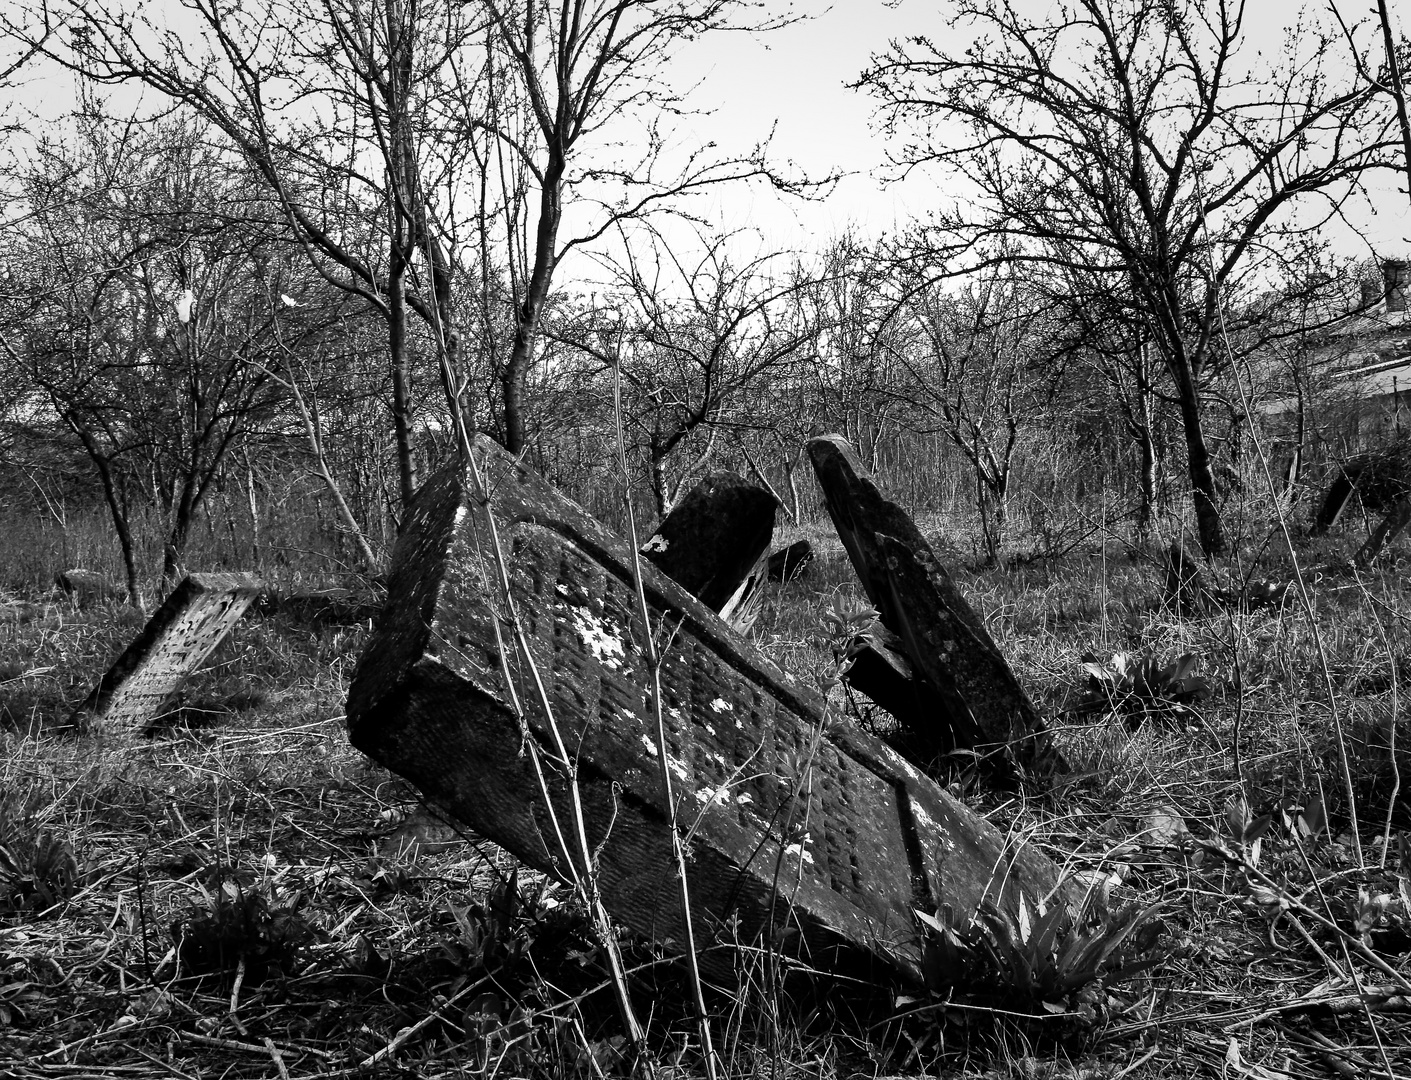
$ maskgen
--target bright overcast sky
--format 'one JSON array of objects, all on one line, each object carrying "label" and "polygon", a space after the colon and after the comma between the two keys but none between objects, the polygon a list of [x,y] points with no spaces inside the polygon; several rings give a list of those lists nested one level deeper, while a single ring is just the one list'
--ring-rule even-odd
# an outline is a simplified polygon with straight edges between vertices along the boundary
[{"label": "bright overcast sky", "polygon": [[[794,162],[810,177],[847,173],[827,199],[807,205],[755,189],[724,194],[697,208],[723,229],[753,228],[761,234],[764,249],[816,250],[854,224],[863,236],[874,236],[929,210],[942,195],[935,174],[920,174],[897,186],[884,185],[886,142],[873,130],[871,97],[846,87],[891,40],[923,33],[948,46],[959,44],[939,13],[947,4],[932,0],[837,0],[830,9],[823,0],[795,0],[795,9],[817,14],[783,29],[755,36],[736,33],[709,35],[685,48],[672,67],[671,78],[682,90],[697,83],[693,101],[711,115],[684,118],[677,134],[683,148],[714,140],[723,154],[743,153],[774,130],[774,159]],[[1376,214],[1362,204],[1354,209],[1357,224],[1374,236],[1380,253],[1411,252],[1411,203],[1396,191],[1391,177],[1382,177],[1375,200]],[[1245,16],[1262,50],[1279,51],[1283,28],[1298,9],[1284,0],[1249,0]],[[73,80],[61,77],[35,79],[20,91],[27,104],[51,115]],[[1352,20],[1367,16],[1366,3],[1338,0]],[[151,0],[149,11],[179,14],[177,0]],[[1338,246],[1349,254],[1365,252],[1349,234],[1338,238]],[[788,0],[766,0],[766,9],[781,10]],[[1411,17],[1403,13],[1401,32],[1411,31]]]},{"label": "bright overcast sky", "polygon": [[[816,205],[765,206],[757,199],[726,197],[719,207],[726,226],[758,228],[772,245],[799,250],[817,247],[855,222],[863,235],[874,235],[927,211],[939,196],[936,173],[911,176],[903,185],[885,185],[886,141],[874,130],[872,97],[846,87],[890,41],[924,34],[941,46],[956,43],[940,12],[951,5],[932,0],[837,0],[823,15],[755,38],[726,34],[694,43],[682,58],[682,81],[699,77],[698,101],[716,106],[714,115],[700,121],[700,128],[725,149],[743,150],[774,128],[776,155],[798,162],[810,175],[851,172],[826,202]],[[1374,177],[1373,207],[1361,201],[1347,210],[1356,225],[1374,239],[1379,254],[1411,253],[1411,203],[1388,174]],[[1252,44],[1262,52],[1281,54],[1285,29],[1300,8],[1286,0],[1248,0],[1245,17]],[[1337,245],[1345,254],[1366,254],[1365,246],[1345,227],[1335,227]],[[1337,0],[1349,22],[1368,17],[1369,5]],[[1401,7],[1399,32],[1411,34],[1411,9],[1393,2],[1393,19]],[[821,10],[823,3],[802,1],[802,10]]]}]

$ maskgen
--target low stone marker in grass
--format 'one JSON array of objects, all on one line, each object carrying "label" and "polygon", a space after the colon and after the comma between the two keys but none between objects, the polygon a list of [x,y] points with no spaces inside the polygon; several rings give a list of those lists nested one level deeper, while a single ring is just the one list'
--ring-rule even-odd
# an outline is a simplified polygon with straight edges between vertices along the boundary
[{"label": "low stone marker in grass", "polygon": [[1163,600],[1173,613],[1180,615],[1198,612],[1204,609],[1210,596],[1203,579],[1200,561],[1178,540],[1169,545],[1166,555],[1166,576]]},{"label": "low stone marker in grass", "polygon": [[73,715],[72,722],[78,726],[99,725],[105,729],[135,729],[151,720],[166,700],[204,662],[263,589],[262,583],[250,575],[227,573],[192,573],[180,582]]},{"label": "low stone marker in grass", "polygon": [[1037,773],[1063,768],[1041,718],[984,626],[906,512],[883,495],[849,443],[840,436],[828,435],[809,440],[808,448],[832,520],[881,622],[896,638],[917,682],[909,708],[904,695],[891,693],[903,714],[895,717],[908,732],[905,741],[914,761],[928,767],[939,757],[956,749],[974,751],[988,761],[994,781],[1008,786],[1016,779],[1008,754]]},{"label": "low stone marker in grass", "polygon": [[664,518],[653,535],[642,546],[642,553],[660,570],[717,613],[721,611],[744,584],[767,551],[773,534],[777,503],[773,496],[732,473],[719,472],[708,475],[692,488]]},{"label": "low stone marker in grass", "polygon": [[[651,672],[643,652],[630,546],[486,439],[474,444],[491,496],[488,510],[478,502],[469,473],[453,466],[428,479],[411,509],[394,553],[387,605],[356,671],[346,708],[352,744],[419,787],[434,803],[529,864],[561,877],[580,860],[573,806],[577,803],[605,905],[627,927],[663,940],[684,942],[663,772],[669,776],[679,823],[691,829],[689,872],[697,941],[779,939],[817,965],[860,961],[915,985],[922,977],[915,909],[933,913],[943,904],[966,916],[987,896],[1014,913],[1021,893],[1033,903],[1058,886],[1054,864],[994,829],[880,741],[825,713],[823,700],[782,671],[688,592],[645,561],[641,567],[652,626],[665,651],[659,670],[667,768],[662,770]],[[720,975],[733,969],[733,951],[702,945],[704,965]],[[505,574],[525,644],[520,650],[500,579]],[[538,746],[549,797],[541,789],[525,738]],[[492,515],[498,533],[499,557],[487,525]]]},{"label": "low stone marker in grass", "polygon": [[55,574],[55,584],[76,606],[83,607],[90,603],[119,602],[127,599],[127,587],[95,571],[75,568]]}]

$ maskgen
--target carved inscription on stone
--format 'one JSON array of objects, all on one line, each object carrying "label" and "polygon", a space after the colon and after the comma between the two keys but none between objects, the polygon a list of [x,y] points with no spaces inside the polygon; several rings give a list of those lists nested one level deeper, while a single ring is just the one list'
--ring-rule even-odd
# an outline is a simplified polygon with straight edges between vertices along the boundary
[{"label": "carved inscription on stone", "polygon": [[167,698],[204,662],[261,591],[263,584],[249,575],[225,573],[188,574],[150,618],[145,628],[120,656],[75,714],[74,723],[98,723],[107,728],[135,728],[152,719]]}]

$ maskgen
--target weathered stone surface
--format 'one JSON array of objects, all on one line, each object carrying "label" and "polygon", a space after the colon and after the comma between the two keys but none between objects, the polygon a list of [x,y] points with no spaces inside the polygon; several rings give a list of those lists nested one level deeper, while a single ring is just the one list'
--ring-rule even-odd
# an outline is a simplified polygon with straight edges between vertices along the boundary
[{"label": "weathered stone surface", "polygon": [[1205,606],[1210,595],[1206,587],[1198,558],[1189,552],[1180,541],[1175,541],[1169,547],[1166,554],[1166,575],[1163,601],[1175,614],[1191,614],[1201,611]]},{"label": "weathered stone surface", "polygon": [[[875,621],[852,642],[852,662],[845,675],[847,682],[894,718],[933,716],[946,706],[926,682],[917,678],[900,639],[879,622]],[[889,740],[895,749],[930,772],[937,749],[930,741],[916,747],[914,730],[921,724],[902,724],[900,736]]]},{"label": "weathered stone surface", "polygon": [[1344,514],[1354,495],[1360,496],[1363,507],[1372,511],[1388,512],[1398,500],[1411,496],[1411,437],[1399,436],[1389,442],[1369,449],[1349,459],[1341,466],[1321,501],[1314,519],[1313,532],[1319,534],[1336,525]]},{"label": "weathered stone surface", "polygon": [[768,556],[768,570],[769,580],[787,582],[807,575],[815,556],[812,546],[808,540],[802,539]]},{"label": "weathered stone surface", "polygon": [[134,728],[150,721],[166,699],[203,663],[263,589],[262,582],[248,575],[225,573],[190,574],[182,580],[148,621],[144,629],[114,663],[72,718],[78,724],[96,723],[108,729]]},{"label": "weathered stone surface", "polygon": [[1380,555],[1385,547],[1398,537],[1411,522],[1411,498],[1404,497],[1395,501],[1382,520],[1367,539],[1354,557],[1354,561],[1359,568],[1369,567]]},{"label": "weathered stone surface", "polygon": [[[682,824],[693,827],[689,872],[698,939],[708,940],[733,917],[742,940],[752,940],[770,923],[798,928],[789,945],[818,964],[861,958],[914,983],[921,975],[914,909],[972,911],[987,894],[1013,909],[1021,890],[1033,900],[1056,887],[1058,873],[1043,856],[1015,845],[879,741],[824,713],[824,702],[774,665],[695,598],[650,565],[642,566],[652,625],[672,628],[660,671],[669,768]],[[432,477],[418,495],[394,554],[389,598],[349,690],[348,723],[353,745],[419,786],[435,803],[534,867],[564,873],[554,820],[570,830],[568,782],[561,768],[549,771],[550,800],[541,796],[511,697],[525,701],[527,728],[539,745],[552,746],[551,728],[507,623],[484,510],[467,490],[468,477],[453,467]],[[682,932],[648,672],[640,647],[629,546],[488,441],[478,440],[518,615],[569,757],[575,764],[589,845],[598,852],[600,888],[610,913],[630,928],[680,943]],[[703,960],[719,974],[729,970],[729,954],[704,948]],[[510,655],[511,688],[502,669],[501,647]]]},{"label": "weathered stone surface", "polygon": [[55,577],[55,583],[76,605],[83,606],[90,603],[122,601],[127,598],[127,590],[125,586],[95,571],[75,568],[58,573]]},{"label": "weathered stone surface", "polygon": [[1012,771],[998,750],[1011,746],[1014,757],[1039,772],[1063,767],[1041,719],[986,629],[906,512],[884,497],[848,442],[839,435],[812,438],[807,446],[833,522],[870,599],[886,628],[896,635],[917,679],[926,684],[918,699],[926,704],[896,717],[908,731],[907,743],[922,765],[956,749],[970,750],[989,758],[997,782],[1012,782]]},{"label": "weathered stone surface", "polygon": [[640,550],[653,564],[714,611],[719,612],[739,589],[768,548],[773,533],[777,503],[773,496],[732,473],[718,472],[706,476],[679,501]]},{"label": "weathered stone surface", "polygon": [[762,612],[768,578],[768,564],[766,556],[761,558],[719,612],[720,616],[736,633],[747,635]]}]

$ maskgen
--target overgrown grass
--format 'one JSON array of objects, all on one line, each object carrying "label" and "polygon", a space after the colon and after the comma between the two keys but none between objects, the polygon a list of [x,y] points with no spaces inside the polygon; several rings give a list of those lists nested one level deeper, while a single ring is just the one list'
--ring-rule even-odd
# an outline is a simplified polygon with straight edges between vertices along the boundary
[{"label": "overgrown grass", "polygon": [[[0,610],[0,837],[49,837],[72,855],[72,883],[8,906],[0,887],[0,1075],[13,1076],[613,1076],[627,1068],[605,968],[571,896],[424,811],[410,787],[349,748],[342,726],[343,699],[367,626],[310,626],[283,615],[248,615],[147,739],[43,734],[71,710],[138,627],[133,615],[114,605],[79,611],[47,591],[39,571]],[[1177,1077],[1411,1074],[1411,1012],[1396,977],[1411,977],[1411,859],[1405,786],[1393,805],[1392,731],[1403,777],[1411,777],[1411,733],[1401,714],[1411,595],[1396,554],[1370,579],[1336,578],[1314,589],[1315,611],[1348,748],[1356,805],[1344,796],[1326,687],[1308,621],[1293,606],[1177,618],[1162,604],[1158,558],[1115,541],[984,571],[950,523],[921,522],[1054,729],[1073,771],[1046,793],[1019,800],[975,790],[959,772],[951,790],[1088,881],[1112,907],[1162,905],[1166,961],[1119,987],[1098,987],[1086,1013],[994,1014],[952,993],[923,995],[859,1016],[856,996],[821,973],[803,973],[780,998],[754,948],[739,950],[740,987],[708,992],[722,1062],[729,1076]],[[866,598],[827,523],[779,532],[776,544],[806,536],[820,553],[809,575],[770,593],[754,632],[759,645],[783,666],[803,675],[833,666],[818,614],[838,596],[857,606]],[[1214,693],[1184,710],[1153,710],[1134,732],[1119,710],[1091,709],[1082,657],[1120,652],[1166,659],[1193,652]],[[698,1043],[680,973],[649,941],[626,942],[635,995],[664,1075],[699,1076]],[[1360,543],[1349,531],[1300,553],[1308,566]],[[1231,801],[1248,800],[1247,824],[1272,814],[1262,837],[1232,832]],[[882,728],[863,700],[835,689],[835,704]],[[1319,797],[1327,827],[1300,831],[1299,817]],[[1279,575],[1285,561],[1270,547],[1260,556],[1260,574]],[[1367,856],[1358,864],[1348,837],[1355,813]],[[1250,570],[1248,555],[1219,569],[1233,576]]]}]

